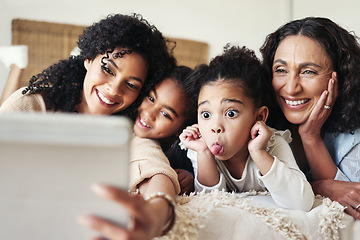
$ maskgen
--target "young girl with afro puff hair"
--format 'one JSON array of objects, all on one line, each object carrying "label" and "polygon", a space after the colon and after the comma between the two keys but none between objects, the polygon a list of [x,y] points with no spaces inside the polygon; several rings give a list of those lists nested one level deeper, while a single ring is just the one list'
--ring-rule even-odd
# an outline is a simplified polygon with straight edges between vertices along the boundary
[{"label": "young girl with afro puff hair", "polygon": [[289,130],[281,131],[268,127],[265,123],[268,116],[268,107],[264,104],[268,103],[268,86],[265,82],[261,64],[253,51],[243,47],[226,45],[223,55],[216,56],[208,65],[201,65],[194,70],[193,77],[198,78],[198,124],[187,127],[180,136],[181,143],[188,149],[188,155],[194,164],[195,180],[195,191],[211,191],[215,189],[237,192],[254,190],[259,191],[269,191],[275,204],[284,208],[309,211],[313,205],[314,197],[311,187],[305,176],[298,167],[288,143],[291,139]]},{"label": "young girl with afro puff hair", "polygon": [[165,39],[155,26],[151,25],[139,14],[128,15],[116,14],[111,15],[84,29],[83,34],[79,36],[78,46],[80,50],[80,54],[58,62],[30,79],[28,86],[17,91],[8,98],[0,108],[0,112],[11,111],[53,111],[108,115],[116,114],[128,116],[133,119],[136,117],[136,110],[142,100],[148,93],[163,77],[169,69],[175,66],[176,62],[175,58],[169,54]]}]

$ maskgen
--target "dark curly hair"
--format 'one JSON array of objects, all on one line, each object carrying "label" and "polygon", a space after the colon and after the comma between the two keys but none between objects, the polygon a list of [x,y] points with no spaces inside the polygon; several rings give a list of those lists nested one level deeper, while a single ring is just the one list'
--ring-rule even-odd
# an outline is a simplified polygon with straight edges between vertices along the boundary
[{"label": "dark curly hair", "polygon": [[[345,132],[353,132],[360,127],[360,48],[356,36],[338,25],[329,19],[318,17],[308,17],[303,19],[292,21],[282,26],[274,32],[268,35],[263,45],[260,49],[263,57],[263,64],[267,77],[267,81],[271,82],[273,77],[272,68],[275,53],[281,41],[288,36],[296,35],[300,35],[308,37],[314,40],[324,47],[333,64],[333,68],[337,73],[339,95],[332,110],[331,114],[323,126],[323,130],[336,133]],[[281,110],[278,109],[270,110],[270,119],[278,117]],[[273,119],[275,122],[279,119]]]},{"label": "dark curly hair", "polygon": [[134,119],[136,116],[137,108],[143,99],[148,93],[163,77],[168,71],[176,65],[176,60],[169,52],[164,38],[161,32],[157,30],[155,26],[151,25],[139,14],[126,15],[118,14],[110,15],[96,23],[84,29],[83,34],[79,36],[78,46],[80,49],[80,56],[73,56],[66,60],[62,60],[46,69],[41,73],[31,78],[27,88],[22,92],[31,94],[40,93],[44,98],[48,109],[56,111],[71,112],[75,112],[75,106],[81,102],[81,96],[86,70],[84,66],[84,60],[87,59],[93,60],[99,54],[111,53],[118,46],[130,49],[130,52],[135,52],[142,56],[147,62],[149,66],[146,81],[136,101],[130,105],[127,109],[118,114],[124,115]]},{"label": "dark curly hair", "polygon": [[[197,84],[196,83],[193,78],[190,77],[193,71],[190,67],[184,66],[177,66],[171,70],[164,78],[164,80],[169,78],[176,83],[183,92],[185,94],[185,98],[182,103],[185,105],[185,120],[181,128],[195,124],[197,121],[197,102],[193,95],[195,95],[193,85]],[[177,147],[175,146],[178,142],[178,137],[174,135],[163,139],[159,139],[159,141],[164,152],[166,152],[172,145],[175,149]],[[176,156],[170,155],[172,156],[176,158]],[[171,153],[174,154],[176,153]]]},{"label": "dark curly hair", "polygon": [[194,70],[189,67],[185,66],[178,66],[170,71],[169,74],[167,74],[165,78],[169,78],[176,82],[180,88],[185,94],[186,98],[184,99],[185,109],[185,118],[184,127],[192,125],[196,123],[197,121],[197,102],[195,98],[194,97],[195,93],[193,87],[196,83],[193,78],[190,77],[193,71]]},{"label": "dark curly hair", "polygon": [[220,79],[237,84],[243,88],[246,95],[252,99],[255,107],[260,107],[264,105],[268,102],[269,93],[267,95],[267,89],[260,60],[258,59],[253,51],[245,47],[240,48],[239,46],[231,46],[228,44],[224,47],[224,51],[222,55],[217,56],[210,61],[209,65],[203,64],[196,67],[191,77],[197,79],[197,84],[194,86],[196,94],[196,98],[198,98],[201,88],[206,85],[212,82],[215,82]]}]

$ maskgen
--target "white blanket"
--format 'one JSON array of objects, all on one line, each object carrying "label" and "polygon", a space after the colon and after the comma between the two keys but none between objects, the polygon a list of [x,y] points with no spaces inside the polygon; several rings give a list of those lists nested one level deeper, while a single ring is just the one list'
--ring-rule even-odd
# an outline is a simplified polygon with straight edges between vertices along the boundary
[{"label": "white blanket", "polygon": [[258,239],[309,239],[313,240],[326,239],[338,239],[351,240],[360,239],[360,221],[356,221],[350,216],[344,213],[344,207],[339,204],[328,199],[317,196],[312,210],[308,212],[284,209],[276,207],[270,195],[266,192],[250,192],[235,194],[219,191],[214,191],[210,193],[203,192],[186,196],[178,196],[176,200],[177,204],[176,209],[176,222],[172,230],[165,236],[157,239],[166,240],[180,239],[185,240],[238,239],[249,239],[253,240]]}]

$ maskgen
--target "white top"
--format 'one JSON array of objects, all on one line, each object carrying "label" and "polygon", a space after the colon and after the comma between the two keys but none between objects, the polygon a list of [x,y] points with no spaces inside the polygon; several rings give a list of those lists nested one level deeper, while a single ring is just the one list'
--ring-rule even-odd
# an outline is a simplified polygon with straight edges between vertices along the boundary
[{"label": "white top", "polygon": [[[296,162],[290,147],[288,143],[292,140],[290,135],[290,131],[280,131],[270,128],[273,133],[267,145],[267,152],[274,157],[274,161],[270,170],[265,175],[261,175],[259,170],[249,154],[241,179],[234,179],[227,170],[227,173],[240,191],[247,191],[251,190],[262,191],[266,190],[270,192],[273,199],[278,206],[290,209],[293,209],[309,211],[312,207],[314,200],[314,194],[311,187],[304,174],[299,168]],[[214,186],[209,187],[200,184],[197,178],[197,155],[195,151],[189,149],[187,155],[193,163],[195,174],[195,190],[208,192],[214,189],[226,189],[226,183],[224,175],[220,172],[220,181]]]}]

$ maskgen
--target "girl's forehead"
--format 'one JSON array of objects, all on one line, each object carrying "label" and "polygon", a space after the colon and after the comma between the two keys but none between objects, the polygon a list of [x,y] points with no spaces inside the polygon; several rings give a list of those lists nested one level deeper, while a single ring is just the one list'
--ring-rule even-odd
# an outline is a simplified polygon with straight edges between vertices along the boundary
[{"label": "girl's forehead", "polygon": [[202,86],[200,91],[200,95],[208,92],[219,91],[220,91],[224,94],[228,93],[229,94],[236,93],[240,92],[241,93],[245,92],[240,82],[233,80],[222,80],[222,79],[214,82],[210,82]]},{"label": "girl's forehead", "polygon": [[242,99],[247,98],[243,88],[238,83],[232,82],[228,82],[224,81],[222,82],[212,82],[211,84],[207,84],[202,87],[200,92],[199,95],[199,102],[204,101],[221,101],[224,99],[237,99],[241,100]]}]

